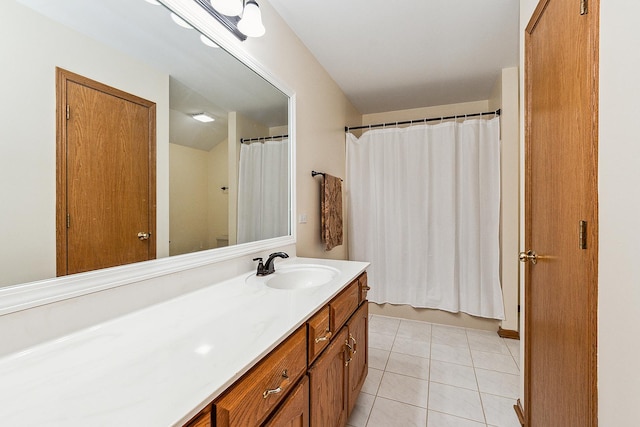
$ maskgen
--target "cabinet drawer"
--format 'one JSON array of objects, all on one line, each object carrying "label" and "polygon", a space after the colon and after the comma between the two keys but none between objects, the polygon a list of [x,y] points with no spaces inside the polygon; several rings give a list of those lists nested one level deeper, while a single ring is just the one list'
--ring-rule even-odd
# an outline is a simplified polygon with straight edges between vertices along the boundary
[{"label": "cabinet drawer", "polygon": [[357,308],[359,304],[359,289],[358,280],[355,280],[329,303],[331,314],[331,330],[334,334],[343,326],[346,321]]},{"label": "cabinet drawer", "polygon": [[309,378],[305,376],[299,383],[279,408],[273,416],[263,427],[309,427]]},{"label": "cabinet drawer", "polygon": [[203,410],[187,424],[183,427],[211,427],[211,409],[209,405],[207,408]]},{"label": "cabinet drawer", "polygon": [[368,285],[367,276],[366,272],[364,272],[364,273],[360,275],[358,279],[359,285],[359,303],[361,303],[367,299],[367,294],[370,289]]},{"label": "cabinet drawer", "polygon": [[306,327],[302,326],[295,332],[224,393],[224,395],[215,401],[216,427],[237,426],[258,426],[264,421],[295,384],[305,373],[307,360],[306,351]]},{"label": "cabinet drawer", "polygon": [[330,326],[330,309],[328,304],[315,314],[312,318],[307,321],[308,335],[308,364],[311,365],[313,361],[322,351],[329,344],[332,334]]}]

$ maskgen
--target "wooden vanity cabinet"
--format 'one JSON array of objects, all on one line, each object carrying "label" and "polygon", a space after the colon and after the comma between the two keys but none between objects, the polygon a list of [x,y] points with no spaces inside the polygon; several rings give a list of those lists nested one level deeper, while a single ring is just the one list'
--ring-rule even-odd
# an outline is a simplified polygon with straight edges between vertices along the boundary
[{"label": "wooden vanity cabinet", "polygon": [[309,370],[310,386],[310,415],[312,427],[330,426],[335,427],[345,426],[348,417],[347,402],[347,372],[345,364],[347,359],[347,346],[348,332],[345,326],[334,338],[330,344]]},{"label": "wooden vanity cabinet", "polygon": [[211,427],[211,405],[207,405],[207,407],[203,410],[195,417],[183,427]]},{"label": "wooden vanity cabinet", "polygon": [[368,274],[364,273],[359,276],[358,280],[359,292],[359,302],[360,304],[366,300],[367,300],[367,294],[370,289],[369,285],[368,287],[367,275]]},{"label": "wooden vanity cabinet", "polygon": [[347,286],[342,292],[329,302],[330,313],[331,317],[331,331],[335,334],[345,323],[358,307],[360,294],[359,285],[359,281],[357,278]]},{"label": "wooden vanity cabinet", "polygon": [[306,327],[302,326],[239,380],[226,390],[223,395],[214,401],[216,427],[234,427],[257,426],[261,425],[306,372],[307,365],[306,348],[307,340]]},{"label": "wooden vanity cabinet", "polygon": [[363,291],[362,282],[366,287],[366,272],[354,281],[328,304],[331,309],[332,328],[341,327],[340,331],[335,333],[330,345],[309,368],[311,427],[339,427],[344,426],[354,407],[368,371],[368,305],[366,300],[359,301]]},{"label": "wooden vanity cabinet", "polygon": [[309,378],[305,376],[269,420],[265,423],[263,427],[309,427]]},{"label": "wooden vanity cabinet", "polygon": [[348,403],[347,407],[349,416],[351,414],[368,372],[368,304],[365,303],[360,306],[347,323],[348,337],[350,348],[348,348],[350,360],[347,366],[347,379],[348,388],[347,395]]},{"label": "wooden vanity cabinet", "polygon": [[308,365],[310,366],[317,357],[328,345],[331,340],[333,334],[330,325],[330,307],[327,305],[314,314],[307,322],[308,334]]},{"label": "wooden vanity cabinet", "polygon": [[356,279],[271,352],[188,423],[184,427],[314,427],[344,427],[353,409],[367,374],[368,364],[368,325],[367,278],[365,272]]}]

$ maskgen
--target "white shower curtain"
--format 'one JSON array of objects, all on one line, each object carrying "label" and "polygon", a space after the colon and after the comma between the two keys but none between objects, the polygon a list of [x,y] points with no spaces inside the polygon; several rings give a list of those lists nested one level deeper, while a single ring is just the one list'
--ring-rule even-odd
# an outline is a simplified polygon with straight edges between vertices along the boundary
[{"label": "white shower curtain", "polygon": [[288,146],[288,139],[280,141],[267,141],[263,143],[242,144],[240,152],[238,194],[238,215],[237,238],[238,243],[242,243],[282,236],[289,235]]},{"label": "white shower curtain", "polygon": [[499,275],[500,163],[499,118],[444,123],[367,131],[359,138],[347,133],[347,171],[350,259],[371,261],[369,300],[379,303],[407,304],[416,307],[432,308],[503,320],[504,312]]}]

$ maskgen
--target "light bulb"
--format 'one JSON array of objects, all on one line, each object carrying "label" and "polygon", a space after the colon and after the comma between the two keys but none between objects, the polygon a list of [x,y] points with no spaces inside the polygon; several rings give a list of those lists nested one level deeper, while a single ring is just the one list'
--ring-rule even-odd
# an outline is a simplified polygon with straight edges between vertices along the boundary
[{"label": "light bulb", "polygon": [[265,28],[262,23],[261,14],[258,4],[253,0],[248,0],[245,6],[241,19],[238,23],[238,29],[244,34],[249,37],[260,37],[265,34]]},{"label": "light bulb", "polygon": [[184,28],[188,29],[192,29],[194,28],[180,17],[174,13],[171,13],[170,15],[172,20],[178,25]]},{"label": "light bulb", "polygon": [[204,35],[201,34],[200,37],[201,42],[207,46],[214,48],[219,48],[219,46],[214,42]]},{"label": "light bulb", "polygon": [[238,16],[242,13],[243,7],[243,0],[210,0],[212,7],[218,12],[224,15],[231,16]]}]

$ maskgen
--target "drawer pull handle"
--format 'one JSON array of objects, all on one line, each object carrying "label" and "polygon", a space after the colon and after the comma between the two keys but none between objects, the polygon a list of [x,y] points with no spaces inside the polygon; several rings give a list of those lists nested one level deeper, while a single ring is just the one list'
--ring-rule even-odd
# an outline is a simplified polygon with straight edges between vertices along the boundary
[{"label": "drawer pull handle", "polygon": [[345,366],[348,366],[352,359],[353,353],[353,349],[349,343],[349,340],[345,340],[345,351],[347,352],[347,356],[345,358]]},{"label": "drawer pull handle", "polygon": [[282,374],[283,381],[282,382],[278,387],[274,389],[266,390],[263,393],[263,398],[265,399],[269,396],[274,394],[278,394],[282,392],[284,387],[285,387],[289,380],[289,378],[287,370],[284,370]]},{"label": "drawer pull handle", "polygon": [[316,344],[322,342],[327,341],[331,338],[332,334],[329,330],[330,329],[327,329],[325,335],[321,337],[317,337],[313,340]]},{"label": "drawer pull handle", "polygon": [[351,335],[353,334],[349,334],[349,339],[353,341],[353,353],[351,354],[355,355],[357,352],[357,343],[356,339]]},{"label": "drawer pull handle", "polygon": [[363,289],[366,291],[368,291],[372,289],[368,286],[364,286]]}]

